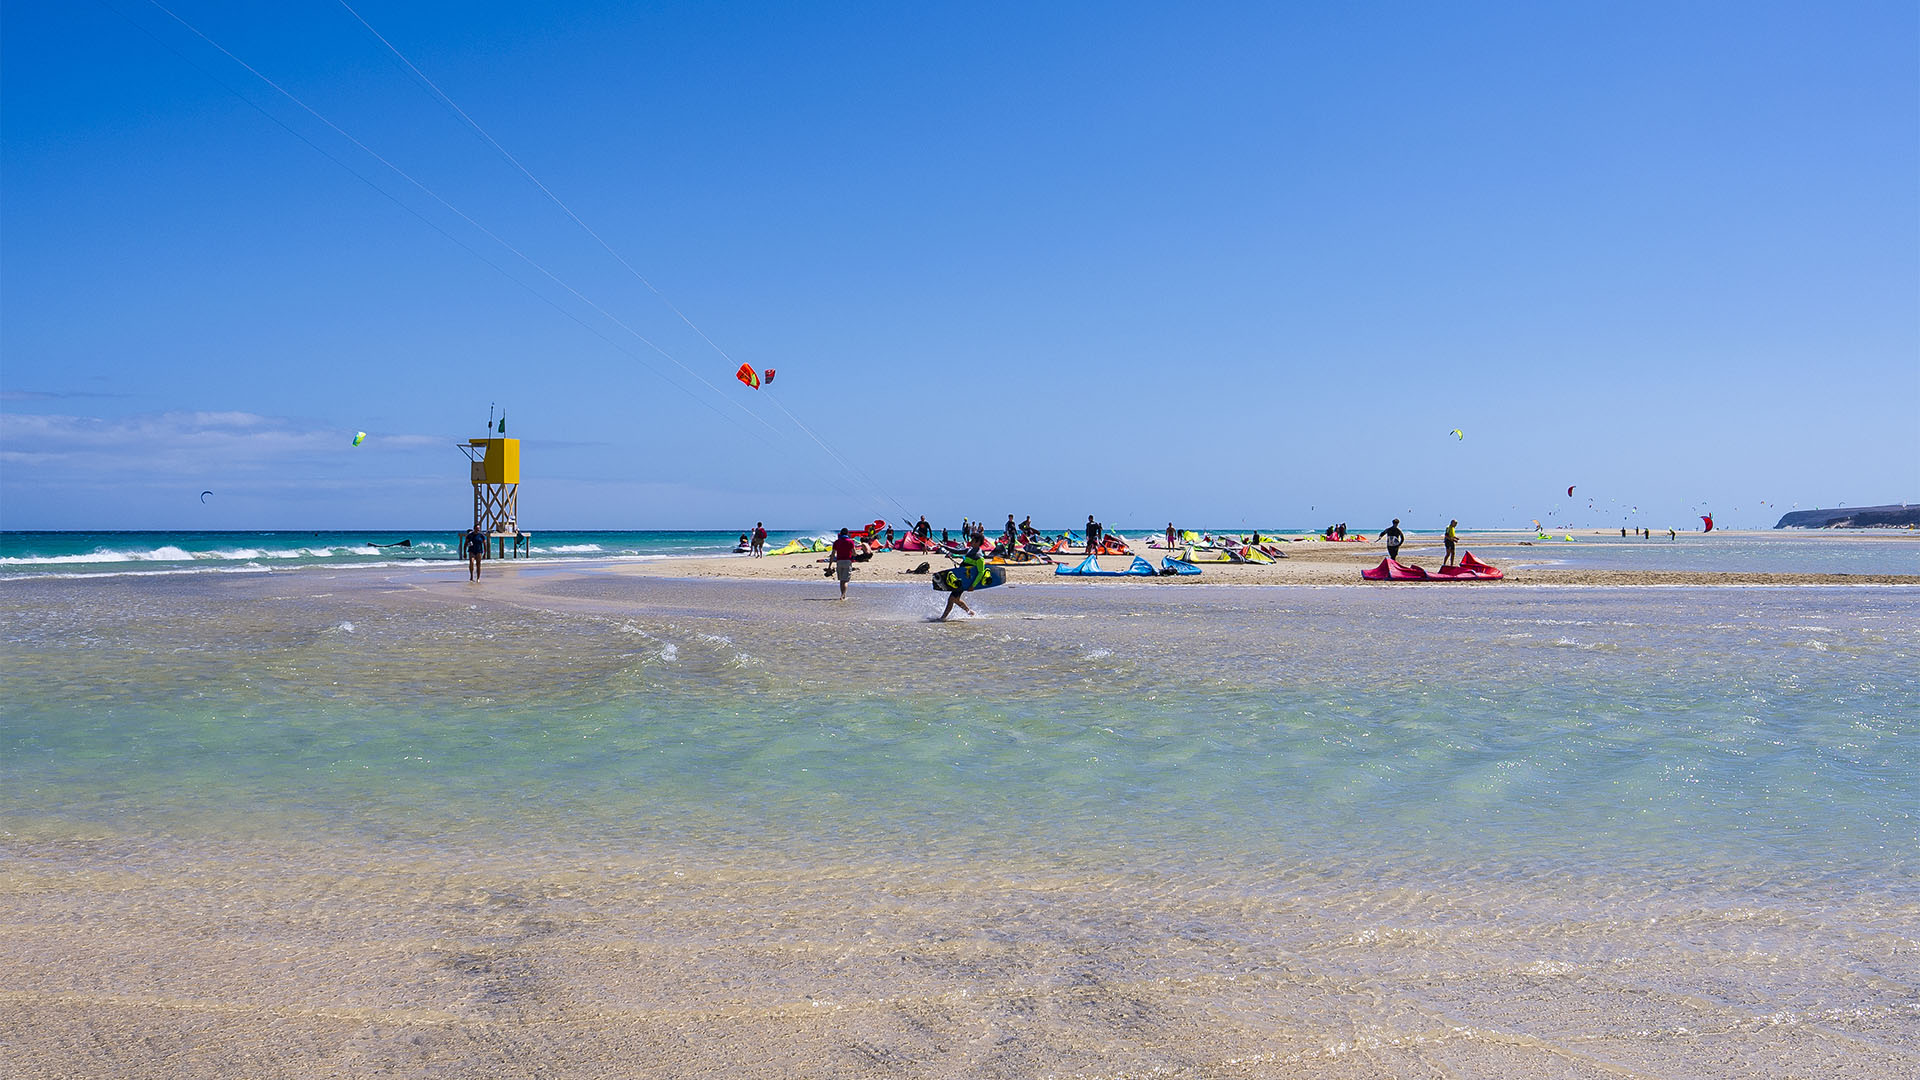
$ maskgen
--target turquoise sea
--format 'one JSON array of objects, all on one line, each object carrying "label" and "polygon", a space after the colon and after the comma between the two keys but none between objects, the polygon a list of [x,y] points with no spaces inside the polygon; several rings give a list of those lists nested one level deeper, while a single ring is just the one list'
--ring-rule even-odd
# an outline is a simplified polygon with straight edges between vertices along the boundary
[{"label": "turquoise sea", "polygon": [[[0,532],[0,577],[54,574],[147,574],[233,572],[249,573],[320,566],[375,568],[460,559],[458,533],[441,530],[345,531],[282,531],[242,532]],[[535,534],[521,553],[536,560],[639,559],[732,552],[740,533],[688,531],[650,532],[567,531]],[[803,533],[780,533],[769,545],[776,547]]]},{"label": "turquoise sea", "polygon": [[[458,565],[323,566],[289,574],[20,575],[0,586],[0,1030],[37,1065],[171,1062],[169,1075],[408,1073],[585,1075],[1808,1076],[1912,1076],[1920,1063],[1920,591],[1901,586],[1428,589],[1019,585],[979,595],[980,617],[942,625],[925,584],[860,581],[843,604],[828,583],[708,582],[623,574],[617,561],[528,563],[471,586]],[[1800,538],[1830,568],[1866,558],[1831,538]],[[1566,544],[1626,561],[1643,547]]]}]

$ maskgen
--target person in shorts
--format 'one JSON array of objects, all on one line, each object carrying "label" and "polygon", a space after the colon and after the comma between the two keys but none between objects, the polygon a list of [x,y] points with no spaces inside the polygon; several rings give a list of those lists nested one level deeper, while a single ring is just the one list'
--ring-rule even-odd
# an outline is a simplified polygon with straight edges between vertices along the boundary
[{"label": "person in shorts", "polygon": [[857,553],[857,546],[850,536],[849,530],[842,528],[833,544],[832,550],[833,570],[838,579],[841,599],[846,597],[854,558]]},{"label": "person in shorts", "polygon": [[469,563],[470,581],[480,580],[482,562],[485,558],[487,545],[487,534],[477,525],[465,534],[464,539],[465,554]]},{"label": "person in shorts", "polygon": [[1456,560],[1457,528],[1457,519],[1452,519],[1444,534],[1445,557],[1442,566],[1449,566],[1454,565]]}]

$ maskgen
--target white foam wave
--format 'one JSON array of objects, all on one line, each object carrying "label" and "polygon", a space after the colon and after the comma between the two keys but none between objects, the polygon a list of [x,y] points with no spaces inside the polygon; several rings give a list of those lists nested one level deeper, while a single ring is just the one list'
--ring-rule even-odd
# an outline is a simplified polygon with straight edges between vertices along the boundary
[{"label": "white foam wave", "polygon": [[189,551],[173,545],[138,551],[130,550],[102,549],[91,552],[65,555],[33,555],[0,557],[0,566],[69,565],[156,562],[253,561],[264,559],[288,560],[306,558],[331,558],[346,555],[373,555],[370,551],[348,547],[307,547],[282,549],[242,548]]},{"label": "white foam wave", "polygon": [[531,551],[536,554],[572,554],[604,552],[604,549],[599,544],[587,544],[560,545],[545,547],[531,547]]}]

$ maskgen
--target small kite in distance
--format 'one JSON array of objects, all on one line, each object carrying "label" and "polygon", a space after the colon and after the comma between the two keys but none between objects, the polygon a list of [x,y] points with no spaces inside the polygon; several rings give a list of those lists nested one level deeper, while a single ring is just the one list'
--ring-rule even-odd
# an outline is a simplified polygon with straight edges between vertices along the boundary
[{"label": "small kite in distance", "polygon": [[769,368],[764,370],[764,381],[769,386],[775,377],[776,369]]},{"label": "small kite in distance", "polygon": [[1576,485],[1570,485],[1566,490],[1567,496],[1572,497]]},{"label": "small kite in distance", "polygon": [[210,490],[203,490],[199,496],[199,501],[204,504],[207,497],[214,493]]},{"label": "small kite in distance", "polygon": [[357,447],[363,443],[367,435],[365,431],[357,431],[352,440],[351,445]]},{"label": "small kite in distance", "polygon": [[1463,441],[1464,437],[1463,433],[1461,429],[1452,429],[1449,433],[1455,437],[1457,441]]},{"label": "small kite in distance", "polygon": [[759,374],[749,365],[743,363],[736,373],[736,378],[750,388],[758,390],[761,386],[761,380]]}]

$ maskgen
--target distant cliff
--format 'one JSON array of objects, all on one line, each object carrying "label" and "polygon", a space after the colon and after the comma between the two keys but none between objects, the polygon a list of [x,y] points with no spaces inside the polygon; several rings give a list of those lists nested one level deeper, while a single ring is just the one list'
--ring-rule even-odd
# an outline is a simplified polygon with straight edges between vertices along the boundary
[{"label": "distant cliff", "polygon": [[1836,509],[1820,509],[1789,512],[1780,519],[1774,528],[1885,528],[1920,527],[1920,505],[1908,506],[1904,504]]}]

